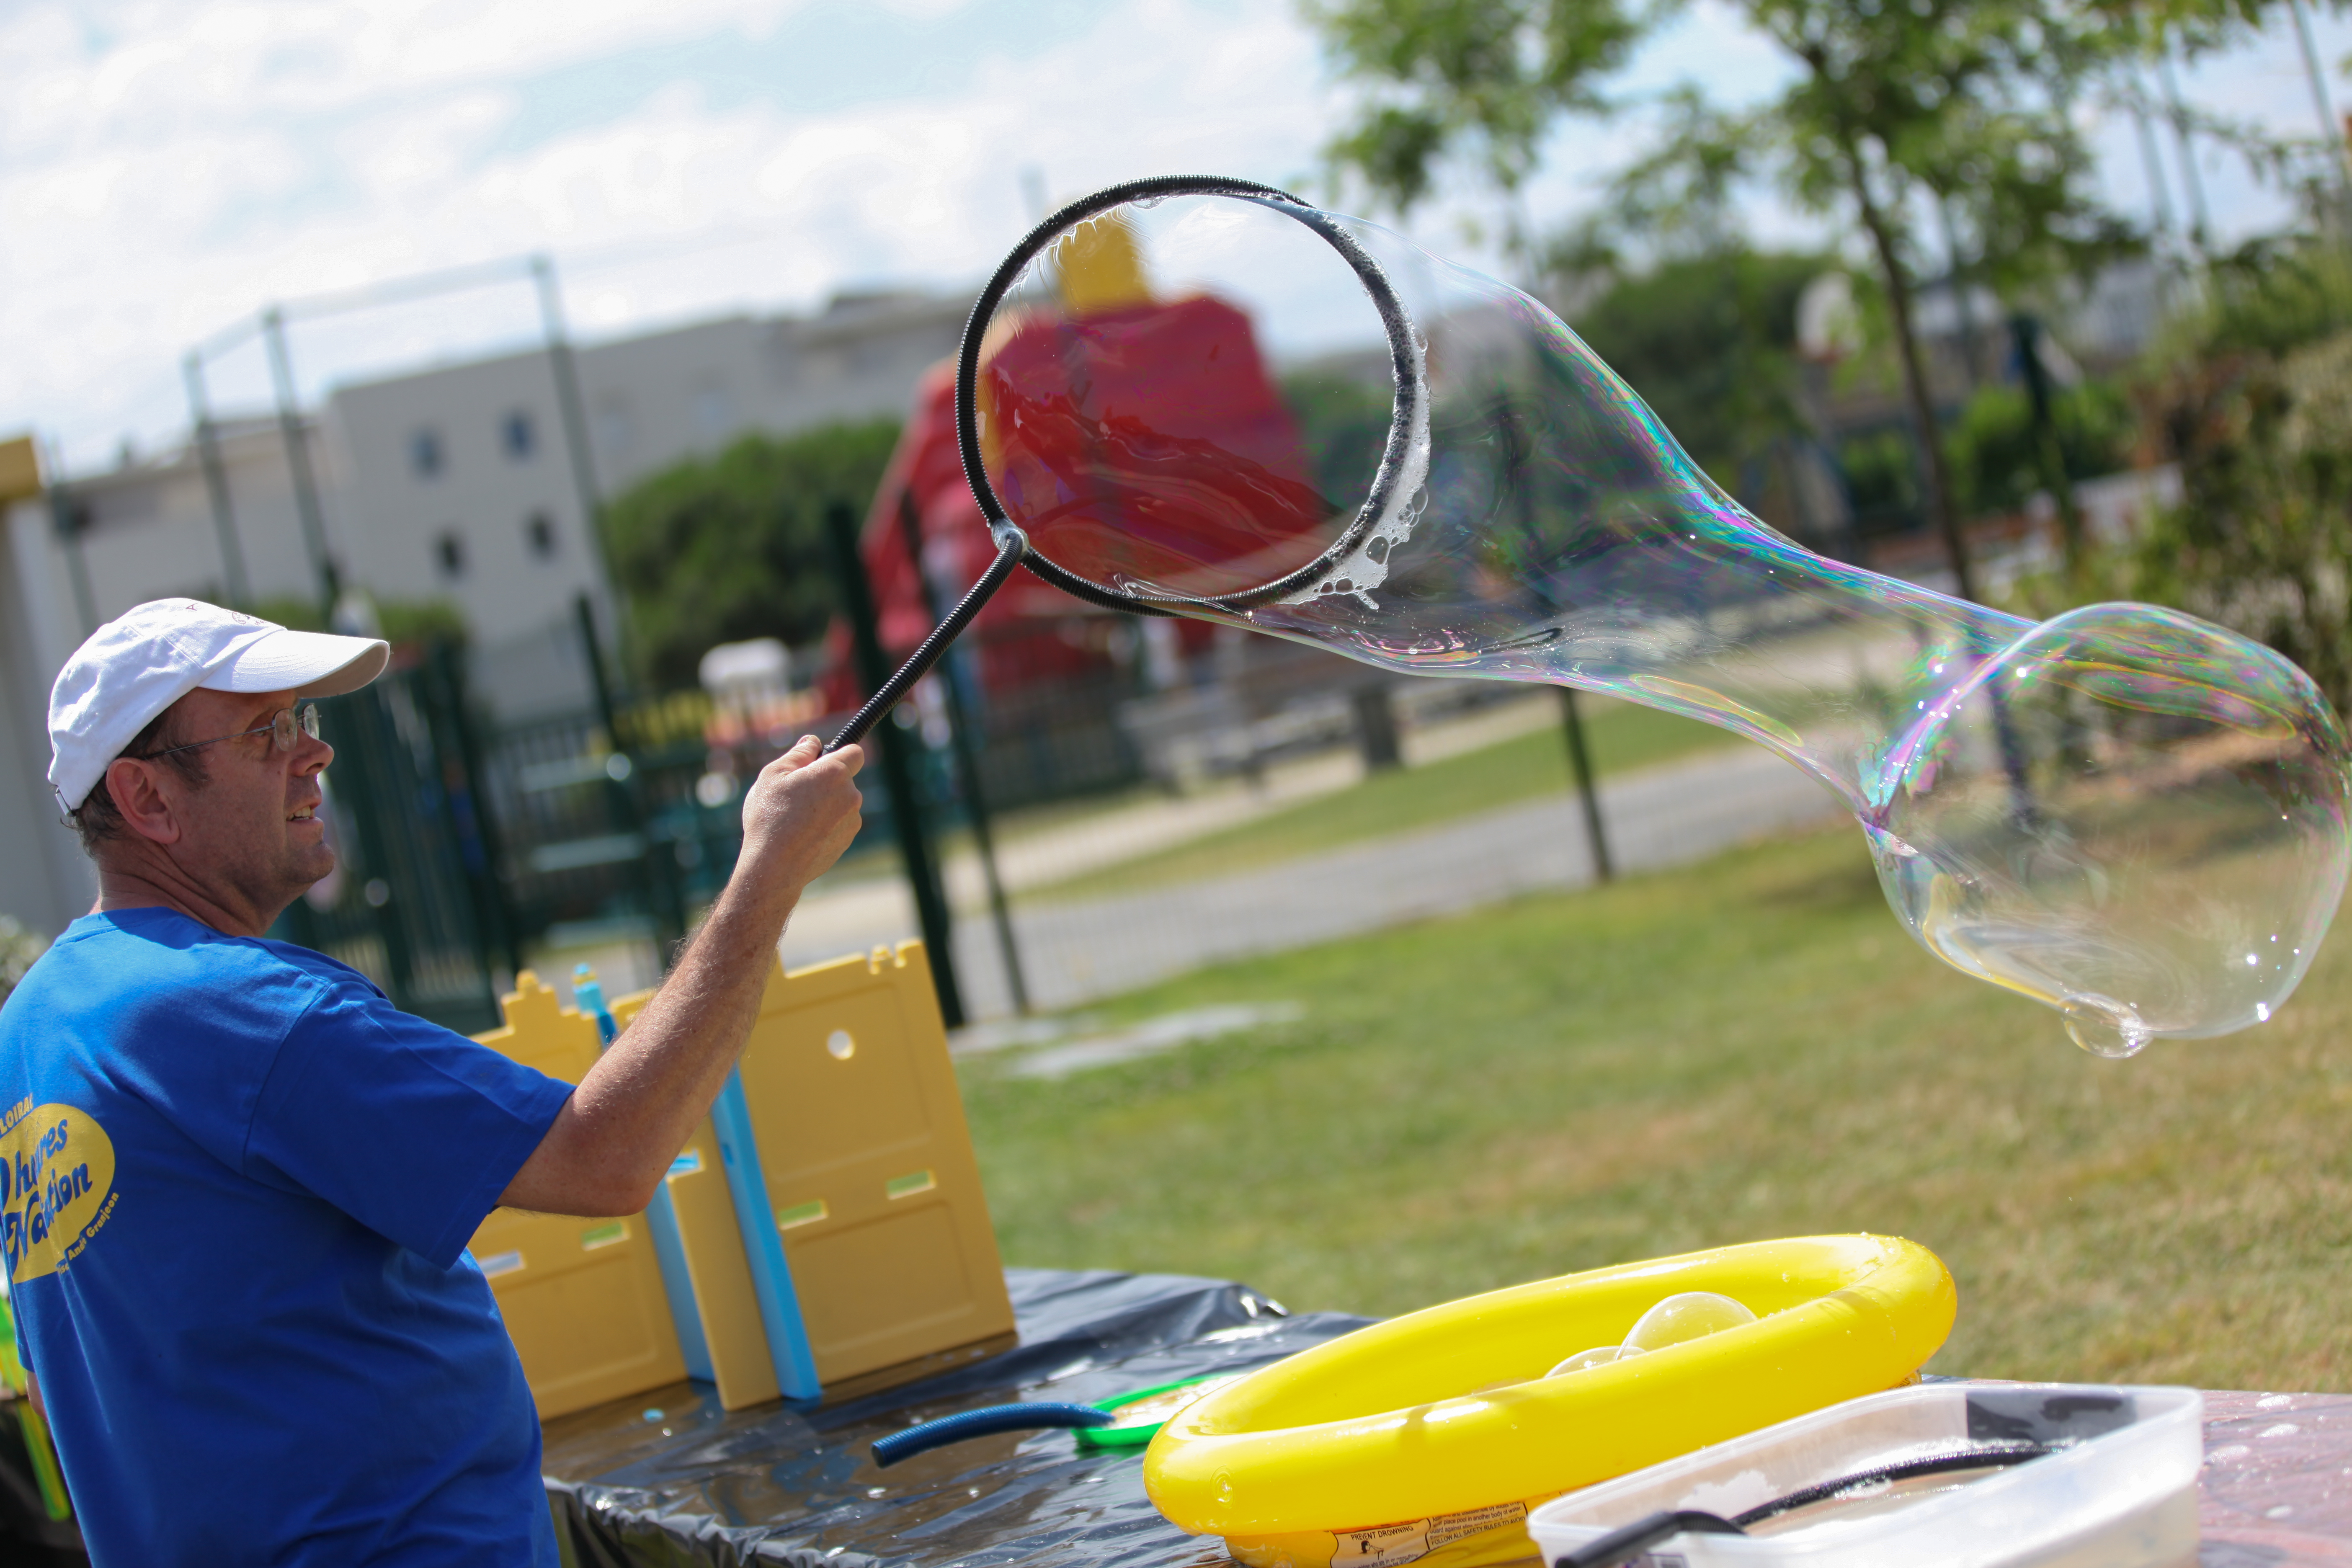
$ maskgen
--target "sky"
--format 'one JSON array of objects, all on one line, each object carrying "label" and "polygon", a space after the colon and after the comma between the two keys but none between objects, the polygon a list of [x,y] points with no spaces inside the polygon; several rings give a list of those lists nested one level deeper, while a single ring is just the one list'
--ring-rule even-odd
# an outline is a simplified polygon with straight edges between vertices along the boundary
[{"label": "sky", "polygon": [[[292,301],[294,370],[306,399],[338,383],[511,347],[537,331],[536,304],[519,270],[476,289],[364,312],[305,316],[299,301],[435,270],[553,256],[573,331],[590,340],[732,311],[814,310],[837,290],[884,286],[972,288],[1032,223],[1034,187],[1058,200],[1144,174],[1218,172],[1319,193],[1318,153],[1353,101],[1290,5],[1261,0],[0,0],[0,58],[10,62],[0,139],[0,435],[32,428],[76,470],[111,462],[124,440],[151,450],[185,427],[182,356],[205,342],[215,410],[257,409],[269,386],[250,322],[271,301]],[[1718,0],[1696,0],[1612,84],[1636,98],[1692,79],[1724,102],[1755,101],[1786,79],[1787,65]],[[2290,32],[2185,74],[2187,96],[2204,110],[2307,134],[2315,118]],[[1565,219],[1639,141],[1640,117],[1561,125],[1527,201],[1538,223]],[[2226,153],[2200,160],[2218,226],[2248,233],[2283,210]],[[1411,228],[1429,247],[1475,265],[1486,258],[1471,228],[1497,208],[1465,182],[1457,199],[1419,215]],[[2128,119],[2108,112],[2094,126],[2108,199],[2144,216],[2150,193]],[[1815,223],[1759,193],[1748,216],[1763,242],[1819,240]],[[2333,65],[2352,53],[2352,20],[2319,19],[2322,57]],[[2162,148],[2176,211],[2185,204],[2169,139]],[[2352,77],[2330,71],[2336,106],[2352,109]]]}]

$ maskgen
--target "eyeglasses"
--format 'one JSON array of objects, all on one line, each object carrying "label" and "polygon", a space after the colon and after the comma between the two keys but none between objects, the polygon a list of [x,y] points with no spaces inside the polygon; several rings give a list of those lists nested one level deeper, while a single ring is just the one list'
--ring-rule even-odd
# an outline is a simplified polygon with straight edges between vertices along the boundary
[{"label": "eyeglasses", "polygon": [[131,760],[154,760],[178,752],[266,732],[271,736],[275,752],[289,752],[303,735],[314,740],[320,737],[319,706],[314,702],[300,704],[278,710],[268,722],[246,731],[142,754]]}]

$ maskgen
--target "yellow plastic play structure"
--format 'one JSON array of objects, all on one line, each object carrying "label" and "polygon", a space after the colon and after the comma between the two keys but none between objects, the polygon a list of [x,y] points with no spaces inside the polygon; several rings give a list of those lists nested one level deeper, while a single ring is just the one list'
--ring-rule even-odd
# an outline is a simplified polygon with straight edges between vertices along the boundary
[{"label": "yellow plastic play structure", "polygon": [[[739,1068],[766,1188],[763,1218],[779,1229],[805,1337],[827,1399],[915,1378],[1006,1348],[1014,1341],[1012,1310],[930,975],[919,942],[788,973],[773,967]],[[646,1218],[597,1221],[499,1211],[484,1222],[469,1249],[489,1279],[543,1419],[683,1381],[689,1375]],[[716,1129],[706,1117],[666,1180],[696,1318],[721,1406],[732,1410],[777,1399],[781,1392]],[[506,1026],[480,1041],[568,1082],[578,1082],[600,1051],[596,1026],[526,972],[504,1001]],[[651,997],[649,991],[614,999],[611,1010],[625,1029]]]},{"label": "yellow plastic play structure", "polygon": [[29,1380],[18,1347],[13,1317],[5,1296],[0,1296],[0,1387],[5,1387],[5,1409],[14,1415],[24,1442],[44,1511],[51,1521],[65,1521],[74,1515],[53,1441],[45,1419],[31,1403],[28,1394]]},{"label": "yellow plastic play structure", "polygon": [[924,948],[915,941],[798,970],[773,973],[740,1068],[775,1225],[779,1226],[816,1369],[828,1395],[915,1379],[1012,1346],[1014,1319]]},{"label": "yellow plastic play structure", "polygon": [[[773,1220],[778,1226],[818,1375],[830,1398],[924,1375],[1011,1346],[1013,1316],[922,944],[913,942],[788,973],[773,970],[740,1067]],[[667,1183],[721,1405],[731,1410],[777,1398],[780,1392],[712,1123],[706,1118]],[[642,993],[614,1003],[614,1017],[625,1026],[650,996]]]},{"label": "yellow plastic play structure", "polygon": [[[723,1170],[719,1140],[710,1118],[704,1117],[664,1183],[676,1217],[697,1315],[711,1361],[716,1391],[723,1409],[735,1410],[777,1399],[780,1392]],[[625,1028],[652,997],[649,990],[625,996],[612,1004],[615,1019]]]},{"label": "yellow plastic play structure", "polygon": [[[1183,1530],[1223,1536],[1234,1556],[1253,1568],[1360,1568],[1412,1561],[1431,1568],[1460,1568],[1529,1555],[1525,1515],[1550,1497],[1909,1379],[1948,1337],[1958,1304],[1950,1274],[1934,1254],[1909,1241],[1855,1234],[1762,1242],[1590,1271],[1480,1295],[1381,1322],[1307,1351],[1212,1393],[1171,1419],[1147,1449],[1144,1482],[1154,1504]],[[1717,1291],[1748,1306],[1759,1321],[1625,1360],[1549,1379],[1545,1372],[1581,1346],[1618,1342],[1647,1309],[1671,1294]]]},{"label": "yellow plastic play structure", "polygon": [[[600,1220],[530,1214],[500,1207],[484,1221],[467,1247],[492,1287],[542,1420],[683,1379],[687,1372],[650,1238],[641,1217]],[[555,993],[527,970],[503,1001],[506,1026],[479,1037],[481,1042],[563,1081],[578,1083],[599,1055],[599,1037],[593,1021],[560,1005]]]}]

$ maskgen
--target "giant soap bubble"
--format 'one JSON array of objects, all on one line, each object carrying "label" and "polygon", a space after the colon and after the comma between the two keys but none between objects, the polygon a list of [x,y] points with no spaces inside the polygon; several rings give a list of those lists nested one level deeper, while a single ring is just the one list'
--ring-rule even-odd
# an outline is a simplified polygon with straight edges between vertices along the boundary
[{"label": "giant soap bubble", "polygon": [[983,295],[965,338],[959,395],[966,470],[1005,551],[975,599],[1017,559],[1081,597],[1125,610],[1200,616],[1323,647],[1395,672],[1570,684],[1706,721],[1769,746],[1829,788],[1861,821],[1887,899],[1917,941],[1949,964],[2060,1010],[2074,1040],[2098,1055],[2128,1056],[2155,1037],[2215,1037],[2270,1018],[2305,973],[2343,890],[2347,866],[2346,734],[2314,683],[2282,657],[2221,627],[2148,605],[2095,605],[2037,625],[1822,558],[1747,514],[1693,463],[1635,395],[1544,306],[1518,290],[1427,255],[1392,233],[1239,181],[1145,181],[1073,204],[1024,240]]}]

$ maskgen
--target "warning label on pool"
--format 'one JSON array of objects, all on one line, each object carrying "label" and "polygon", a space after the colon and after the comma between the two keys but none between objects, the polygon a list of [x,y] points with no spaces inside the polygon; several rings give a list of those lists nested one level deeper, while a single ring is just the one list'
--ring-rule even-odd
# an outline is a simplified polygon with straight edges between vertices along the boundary
[{"label": "warning label on pool", "polygon": [[1497,1527],[1523,1523],[1527,1511],[1525,1503],[1516,1501],[1413,1521],[1336,1531],[1330,1568],[1394,1568],[1415,1562],[1444,1546]]}]

